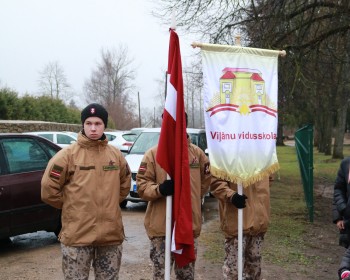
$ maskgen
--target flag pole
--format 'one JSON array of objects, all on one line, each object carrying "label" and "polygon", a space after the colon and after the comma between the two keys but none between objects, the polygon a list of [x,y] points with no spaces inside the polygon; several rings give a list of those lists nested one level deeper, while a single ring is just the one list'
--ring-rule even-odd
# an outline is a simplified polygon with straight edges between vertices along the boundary
[{"label": "flag pole", "polygon": [[[238,209],[238,280],[242,280],[243,272],[243,209]],[[244,194],[243,193],[242,183],[238,183],[237,186],[238,194],[240,195]]]},{"label": "flag pole", "polygon": [[[165,244],[165,272],[164,279],[166,280],[170,280],[171,264],[171,240],[172,240],[171,236],[172,211],[172,200],[173,196],[167,196],[166,199],[166,223]],[[165,83],[165,87],[167,87],[167,74],[166,76]],[[167,180],[171,179],[168,173],[167,176]]]},{"label": "flag pole", "polygon": [[[165,246],[165,280],[170,280],[171,264],[171,232],[172,212],[172,197],[174,196],[167,196],[166,199],[166,225]],[[169,175],[167,175],[169,181],[170,178]]]},{"label": "flag pole", "polygon": [[[243,278],[243,209],[238,209],[238,265],[238,280],[242,280]],[[241,37],[239,33],[235,36],[235,45],[237,46],[241,46]],[[242,182],[238,182],[237,185],[237,190],[239,195],[243,195],[243,191]]]},{"label": "flag pole", "polygon": [[[210,48],[225,49],[236,48],[238,47],[243,48],[243,47],[239,46],[230,46],[214,44],[202,43],[198,42],[194,42],[191,44],[192,48],[198,48],[196,47],[203,48]],[[286,56],[286,51],[284,50],[274,50],[260,49],[262,52],[267,53],[275,53],[277,52],[279,56],[284,57]],[[255,51],[253,50],[258,48],[254,48],[244,47],[244,49]]]},{"label": "flag pole", "polygon": [[[172,223],[172,200],[173,196],[167,196],[166,199],[166,227],[165,248],[165,272],[164,279],[166,280],[170,280],[171,268],[171,249],[172,231],[171,227]],[[176,28],[176,24],[175,13],[176,12],[172,11],[171,20],[171,29],[175,30]],[[171,179],[169,175],[167,173],[167,179],[169,180]],[[166,86],[167,84],[167,78],[166,80]]]},{"label": "flag pole", "polygon": [[[171,268],[171,248],[172,232],[171,228],[172,220],[172,200],[173,196],[167,196],[166,199],[166,222],[165,243],[165,270],[164,279],[166,280],[170,280]],[[166,87],[165,94],[165,99],[167,96],[167,85],[168,77],[166,72],[165,83],[165,89]],[[167,176],[167,180],[171,179],[168,173]]]}]

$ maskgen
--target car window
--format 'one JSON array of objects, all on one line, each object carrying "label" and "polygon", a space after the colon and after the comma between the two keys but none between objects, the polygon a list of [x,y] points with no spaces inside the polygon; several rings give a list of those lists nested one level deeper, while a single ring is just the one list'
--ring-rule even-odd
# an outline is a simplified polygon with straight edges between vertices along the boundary
[{"label": "car window", "polygon": [[108,141],[111,141],[115,139],[117,137],[115,135],[107,134],[105,133],[106,136]]},{"label": "car window", "polygon": [[192,143],[198,146],[198,134],[193,134],[189,133],[189,135],[191,142]]},{"label": "car window", "polygon": [[205,133],[189,133],[189,135],[191,142],[199,147],[204,151],[207,149],[207,142]]},{"label": "car window", "polygon": [[158,144],[159,136],[160,138],[160,133],[158,132],[144,132],[146,133],[141,133],[134,143],[129,153],[130,154],[143,154],[149,149],[154,146]]},{"label": "car window", "polygon": [[122,135],[123,139],[130,142],[134,142],[136,140],[137,136],[136,134],[126,134]]},{"label": "car window", "polygon": [[1,143],[7,159],[8,166],[8,170],[10,174],[26,172],[38,170],[42,170],[46,168],[49,158],[43,149],[35,140],[31,139],[3,139]]},{"label": "car window", "polygon": [[47,139],[51,141],[51,142],[55,141],[53,139],[53,134],[38,134],[38,135]]},{"label": "car window", "polygon": [[71,143],[76,141],[75,139],[70,136],[62,134],[57,134],[57,144],[71,144]]},{"label": "car window", "polygon": [[206,134],[204,133],[200,133],[198,137],[198,145],[204,152],[207,148],[207,143]]}]

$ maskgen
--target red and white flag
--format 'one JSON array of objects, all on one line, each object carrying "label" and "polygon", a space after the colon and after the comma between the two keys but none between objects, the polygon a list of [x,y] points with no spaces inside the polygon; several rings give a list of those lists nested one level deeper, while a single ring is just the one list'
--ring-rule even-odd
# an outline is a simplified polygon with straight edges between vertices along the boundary
[{"label": "red and white flag", "polygon": [[171,29],[170,32],[170,38],[168,62],[167,93],[162,124],[156,159],[159,165],[167,172],[174,182],[173,211],[173,223],[172,250],[175,254],[175,261],[178,266],[182,267],[195,260],[193,232],[192,229],[192,217],[191,194],[188,152],[185,112],[184,107],[184,97],[182,71],[180,48],[179,39],[177,33]]}]

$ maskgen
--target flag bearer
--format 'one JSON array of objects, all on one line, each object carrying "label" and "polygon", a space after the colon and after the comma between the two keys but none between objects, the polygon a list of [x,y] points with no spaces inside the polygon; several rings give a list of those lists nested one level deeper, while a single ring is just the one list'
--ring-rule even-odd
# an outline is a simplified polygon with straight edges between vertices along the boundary
[{"label": "flag bearer", "polygon": [[270,219],[270,200],[269,177],[264,178],[260,181],[243,189],[245,193],[241,195],[237,193],[237,185],[217,178],[213,176],[213,180],[210,188],[211,194],[218,198],[219,202],[219,213],[221,224],[221,229],[224,233],[225,239],[224,247],[225,253],[224,263],[222,268],[223,274],[223,279],[227,279],[234,280],[238,279],[238,269],[237,265],[238,261],[238,209],[243,209],[243,279],[248,280],[261,280],[261,249],[265,234],[267,231]]}]

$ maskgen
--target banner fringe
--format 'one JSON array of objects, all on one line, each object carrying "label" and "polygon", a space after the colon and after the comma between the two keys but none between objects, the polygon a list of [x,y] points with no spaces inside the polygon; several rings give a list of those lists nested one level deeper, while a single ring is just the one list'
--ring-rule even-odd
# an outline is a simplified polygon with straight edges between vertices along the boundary
[{"label": "banner fringe", "polygon": [[253,184],[260,181],[264,178],[273,174],[280,169],[279,163],[277,162],[268,167],[258,174],[251,176],[248,178],[244,178],[244,179],[236,175],[232,174],[230,174],[213,166],[210,167],[210,171],[212,175],[223,180],[232,182],[237,184],[241,183],[244,188],[248,187]]}]

